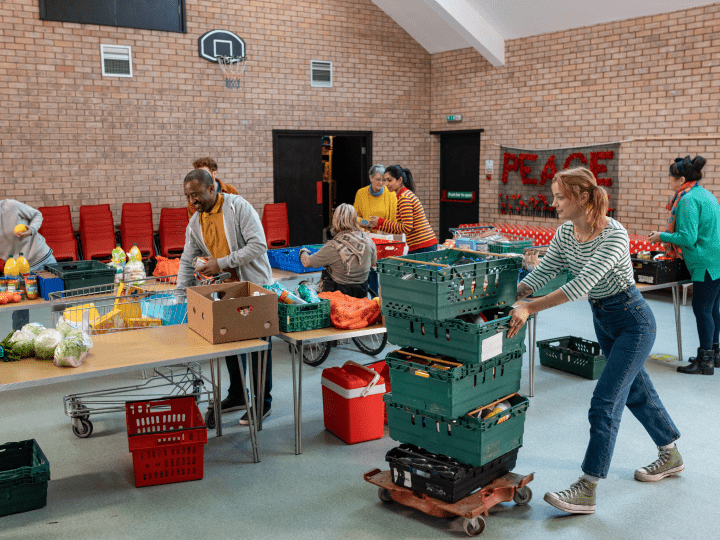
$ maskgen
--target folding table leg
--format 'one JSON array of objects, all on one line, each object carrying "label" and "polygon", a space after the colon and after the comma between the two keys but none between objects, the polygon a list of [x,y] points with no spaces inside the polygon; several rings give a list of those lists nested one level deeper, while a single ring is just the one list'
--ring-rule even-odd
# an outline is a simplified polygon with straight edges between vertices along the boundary
[{"label": "folding table leg", "polygon": [[256,414],[257,410],[253,405],[255,399],[253,385],[253,376],[252,363],[251,359],[246,359],[247,379],[247,386],[243,369],[240,369],[241,381],[245,402],[248,405],[246,411],[250,433],[251,444],[253,451],[253,459],[255,463],[260,462],[258,446],[257,431],[257,418]]},{"label": "folding table leg", "polygon": [[678,346],[678,359],[681,363],[683,361],[682,350],[681,324],[680,299],[680,295],[679,284],[675,283],[671,288],[673,297],[673,302],[675,318],[677,340]]}]

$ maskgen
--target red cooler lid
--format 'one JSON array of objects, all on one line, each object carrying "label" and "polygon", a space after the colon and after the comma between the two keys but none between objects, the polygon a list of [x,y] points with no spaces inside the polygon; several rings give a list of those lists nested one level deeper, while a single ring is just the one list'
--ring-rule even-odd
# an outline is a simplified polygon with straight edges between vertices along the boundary
[{"label": "red cooler lid", "polygon": [[[351,365],[344,365],[346,366],[327,368],[322,371],[322,378],[327,380],[345,389],[350,389],[365,388],[373,379],[376,373],[362,368]],[[381,375],[375,386],[385,385],[384,378]]]}]

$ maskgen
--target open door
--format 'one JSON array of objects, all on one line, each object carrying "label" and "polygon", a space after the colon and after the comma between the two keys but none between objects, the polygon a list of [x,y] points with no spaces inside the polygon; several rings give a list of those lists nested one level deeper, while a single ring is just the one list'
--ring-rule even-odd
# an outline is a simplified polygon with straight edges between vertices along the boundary
[{"label": "open door", "polygon": [[290,225],[289,240],[291,246],[323,243],[323,216],[322,183],[323,174],[322,149],[322,137],[320,133],[286,132],[273,131],[274,198],[274,203],[287,203],[288,219]]}]

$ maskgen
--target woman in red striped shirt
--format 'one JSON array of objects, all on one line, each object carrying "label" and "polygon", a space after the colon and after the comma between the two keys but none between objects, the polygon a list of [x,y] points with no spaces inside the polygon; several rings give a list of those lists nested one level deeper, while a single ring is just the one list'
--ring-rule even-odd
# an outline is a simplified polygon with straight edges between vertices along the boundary
[{"label": "woman in red striped shirt", "polygon": [[410,253],[415,253],[436,251],[438,242],[433,231],[428,222],[421,204],[415,193],[415,184],[410,170],[395,164],[385,169],[384,176],[387,188],[397,195],[397,203],[396,222],[386,220],[373,215],[368,220],[371,228],[390,234],[405,234]]}]

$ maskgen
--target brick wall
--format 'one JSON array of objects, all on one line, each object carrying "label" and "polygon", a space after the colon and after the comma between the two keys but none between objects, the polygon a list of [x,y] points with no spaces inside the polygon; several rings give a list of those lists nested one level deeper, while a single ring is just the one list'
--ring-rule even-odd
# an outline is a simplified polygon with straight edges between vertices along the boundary
[{"label": "brick wall", "polygon": [[[429,170],[429,113],[430,55],[369,0],[327,0],[261,1],[222,4],[206,0],[186,0],[188,34],[39,21],[38,0],[4,0],[0,16],[0,162],[3,168],[2,195],[35,206],[70,204],[77,225],[79,205],[109,202],[119,222],[121,203],[153,200],[156,227],[161,206],[183,206],[182,180],[195,158],[211,154],[219,163],[218,177],[233,184],[261,213],[263,204],[273,202],[272,129],[373,131],[374,162],[400,162],[414,170]],[[198,37],[216,28],[231,30],[246,41],[249,60],[240,90],[226,90],[220,67],[198,57]],[[132,46],[133,78],[102,77],[100,43]],[[333,62],[334,88],[310,88],[309,76],[310,59]]]},{"label": "brick wall", "polygon": [[[678,155],[701,154],[707,158],[705,185],[720,192],[718,139],[699,139],[717,135],[720,119],[720,4],[695,9],[507,41],[505,66],[493,67],[471,48],[431,56],[369,0],[334,0],[254,1],[238,5],[204,0],[186,0],[188,34],[39,21],[37,0],[5,0],[0,15],[0,156],[3,195],[36,206],[70,204],[76,219],[79,205],[110,202],[118,221],[122,202],[152,200],[157,214],[161,206],[183,206],[181,181],[196,156],[213,155],[220,165],[219,177],[235,185],[259,211],[273,198],[272,129],[373,131],[373,162],[400,163],[413,171],[430,221],[437,226],[439,191],[439,140],[428,131],[447,129],[445,114],[463,113],[463,122],[452,129],[482,128],[481,158],[495,161],[493,180],[488,183],[480,170],[481,219],[498,220],[495,204],[498,191],[500,144],[545,148],[647,138],[621,145],[618,217],[632,232],[646,232],[649,223],[663,224],[667,165]],[[197,56],[197,37],[214,28],[227,28],[245,39],[250,60],[240,90],[225,90],[220,69]],[[101,77],[100,43],[132,46],[134,78]],[[309,87],[309,59],[333,61],[334,87],[329,90]],[[502,217],[504,222],[557,223],[539,218]]]},{"label": "brick wall", "polygon": [[[643,138],[620,145],[617,218],[633,233],[639,234],[663,227],[667,213],[664,208],[668,195],[667,169],[675,157],[700,154],[707,158],[704,185],[720,196],[720,150],[720,3],[706,7],[576,29],[506,42],[506,66],[493,67],[471,48],[432,56],[432,130],[448,129],[445,114],[462,113],[464,122],[450,126],[459,129],[484,129],[481,140],[481,220],[540,225],[557,225],[557,220],[516,216],[500,216],[496,209],[502,163],[499,144],[538,149],[594,144]],[[493,159],[495,170],[490,183],[484,178],[485,159]],[[433,200],[439,199],[436,173]]]}]

